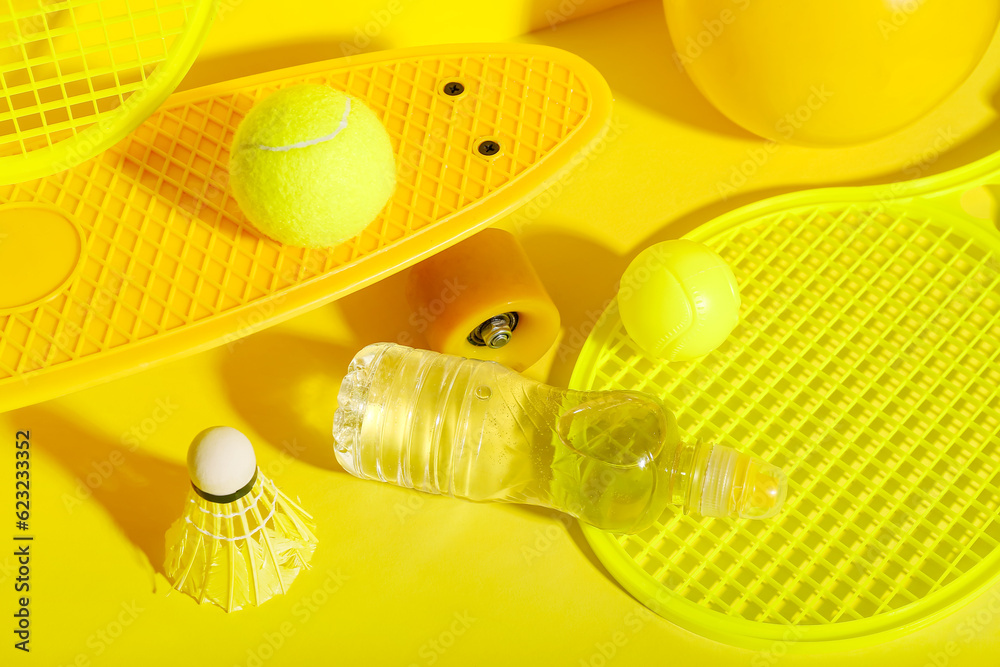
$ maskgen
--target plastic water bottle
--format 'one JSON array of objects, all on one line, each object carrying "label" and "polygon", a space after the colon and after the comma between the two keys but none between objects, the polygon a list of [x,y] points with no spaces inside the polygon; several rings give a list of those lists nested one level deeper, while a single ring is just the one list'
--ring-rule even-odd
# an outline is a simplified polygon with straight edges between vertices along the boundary
[{"label": "plastic water bottle", "polygon": [[561,510],[602,529],[615,532],[637,532],[654,524],[670,504],[707,517],[769,518],[779,511],[786,495],[786,479],[779,468],[725,446],[682,443],[675,418],[656,397],[630,391],[585,392],[560,389],[533,381],[497,364],[384,343],[364,347],[352,361],[340,389],[333,430],[337,458],[344,469],[358,478],[378,480],[426,492],[483,501],[517,502]]}]

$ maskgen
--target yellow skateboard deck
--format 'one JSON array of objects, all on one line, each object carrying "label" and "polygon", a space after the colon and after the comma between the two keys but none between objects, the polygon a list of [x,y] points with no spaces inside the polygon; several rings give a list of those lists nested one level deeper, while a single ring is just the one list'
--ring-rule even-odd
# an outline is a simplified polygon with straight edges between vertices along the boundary
[{"label": "yellow skateboard deck", "polygon": [[[492,44],[426,47],[357,56],[273,72],[172,95],[154,115],[112,149],[69,170],[40,179],[0,188],[0,410],[9,410],[103,381],[169,358],[218,345],[354,291],[453,244],[527,201],[573,163],[572,159],[602,137],[610,115],[612,94],[594,68],[570,53],[536,45]],[[243,216],[228,189],[228,148],[242,116],[257,102],[278,88],[306,82],[328,84],[368,103],[387,127],[397,156],[399,179],[395,194],[378,218],[359,236],[329,249],[310,250],[282,245],[258,233]]]}]

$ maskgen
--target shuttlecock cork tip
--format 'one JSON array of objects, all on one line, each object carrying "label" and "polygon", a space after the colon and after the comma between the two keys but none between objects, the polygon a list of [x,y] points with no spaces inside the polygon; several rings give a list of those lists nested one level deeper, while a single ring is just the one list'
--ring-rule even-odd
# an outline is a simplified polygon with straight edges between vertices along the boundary
[{"label": "shuttlecock cork tip", "polygon": [[256,478],[257,467],[255,454],[251,443],[245,435],[236,429],[224,426],[217,426],[203,430],[193,440],[188,451],[187,461],[190,478],[195,489],[202,497],[214,502],[230,502],[248,493]]}]

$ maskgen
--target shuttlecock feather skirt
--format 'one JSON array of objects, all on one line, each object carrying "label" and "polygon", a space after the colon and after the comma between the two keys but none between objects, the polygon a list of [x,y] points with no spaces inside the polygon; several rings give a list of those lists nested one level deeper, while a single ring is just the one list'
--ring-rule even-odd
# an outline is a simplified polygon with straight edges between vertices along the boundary
[{"label": "shuttlecock feather skirt", "polygon": [[223,504],[208,500],[192,488],[186,500],[184,514],[167,530],[165,573],[175,589],[191,595],[200,603],[213,603],[230,612],[261,604],[275,595],[285,593],[300,571],[307,568],[316,546],[315,528],[311,516],[284,494],[259,471],[249,492],[233,501]]}]

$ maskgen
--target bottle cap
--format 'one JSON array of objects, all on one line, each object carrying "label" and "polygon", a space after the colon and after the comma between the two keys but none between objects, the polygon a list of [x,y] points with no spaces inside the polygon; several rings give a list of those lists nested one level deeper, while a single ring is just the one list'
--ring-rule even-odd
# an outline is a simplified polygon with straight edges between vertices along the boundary
[{"label": "bottle cap", "polygon": [[737,496],[735,512],[739,517],[749,519],[767,519],[773,517],[782,509],[787,493],[787,478],[780,468],[754,457],[746,457],[749,459],[742,486],[742,492]]}]

